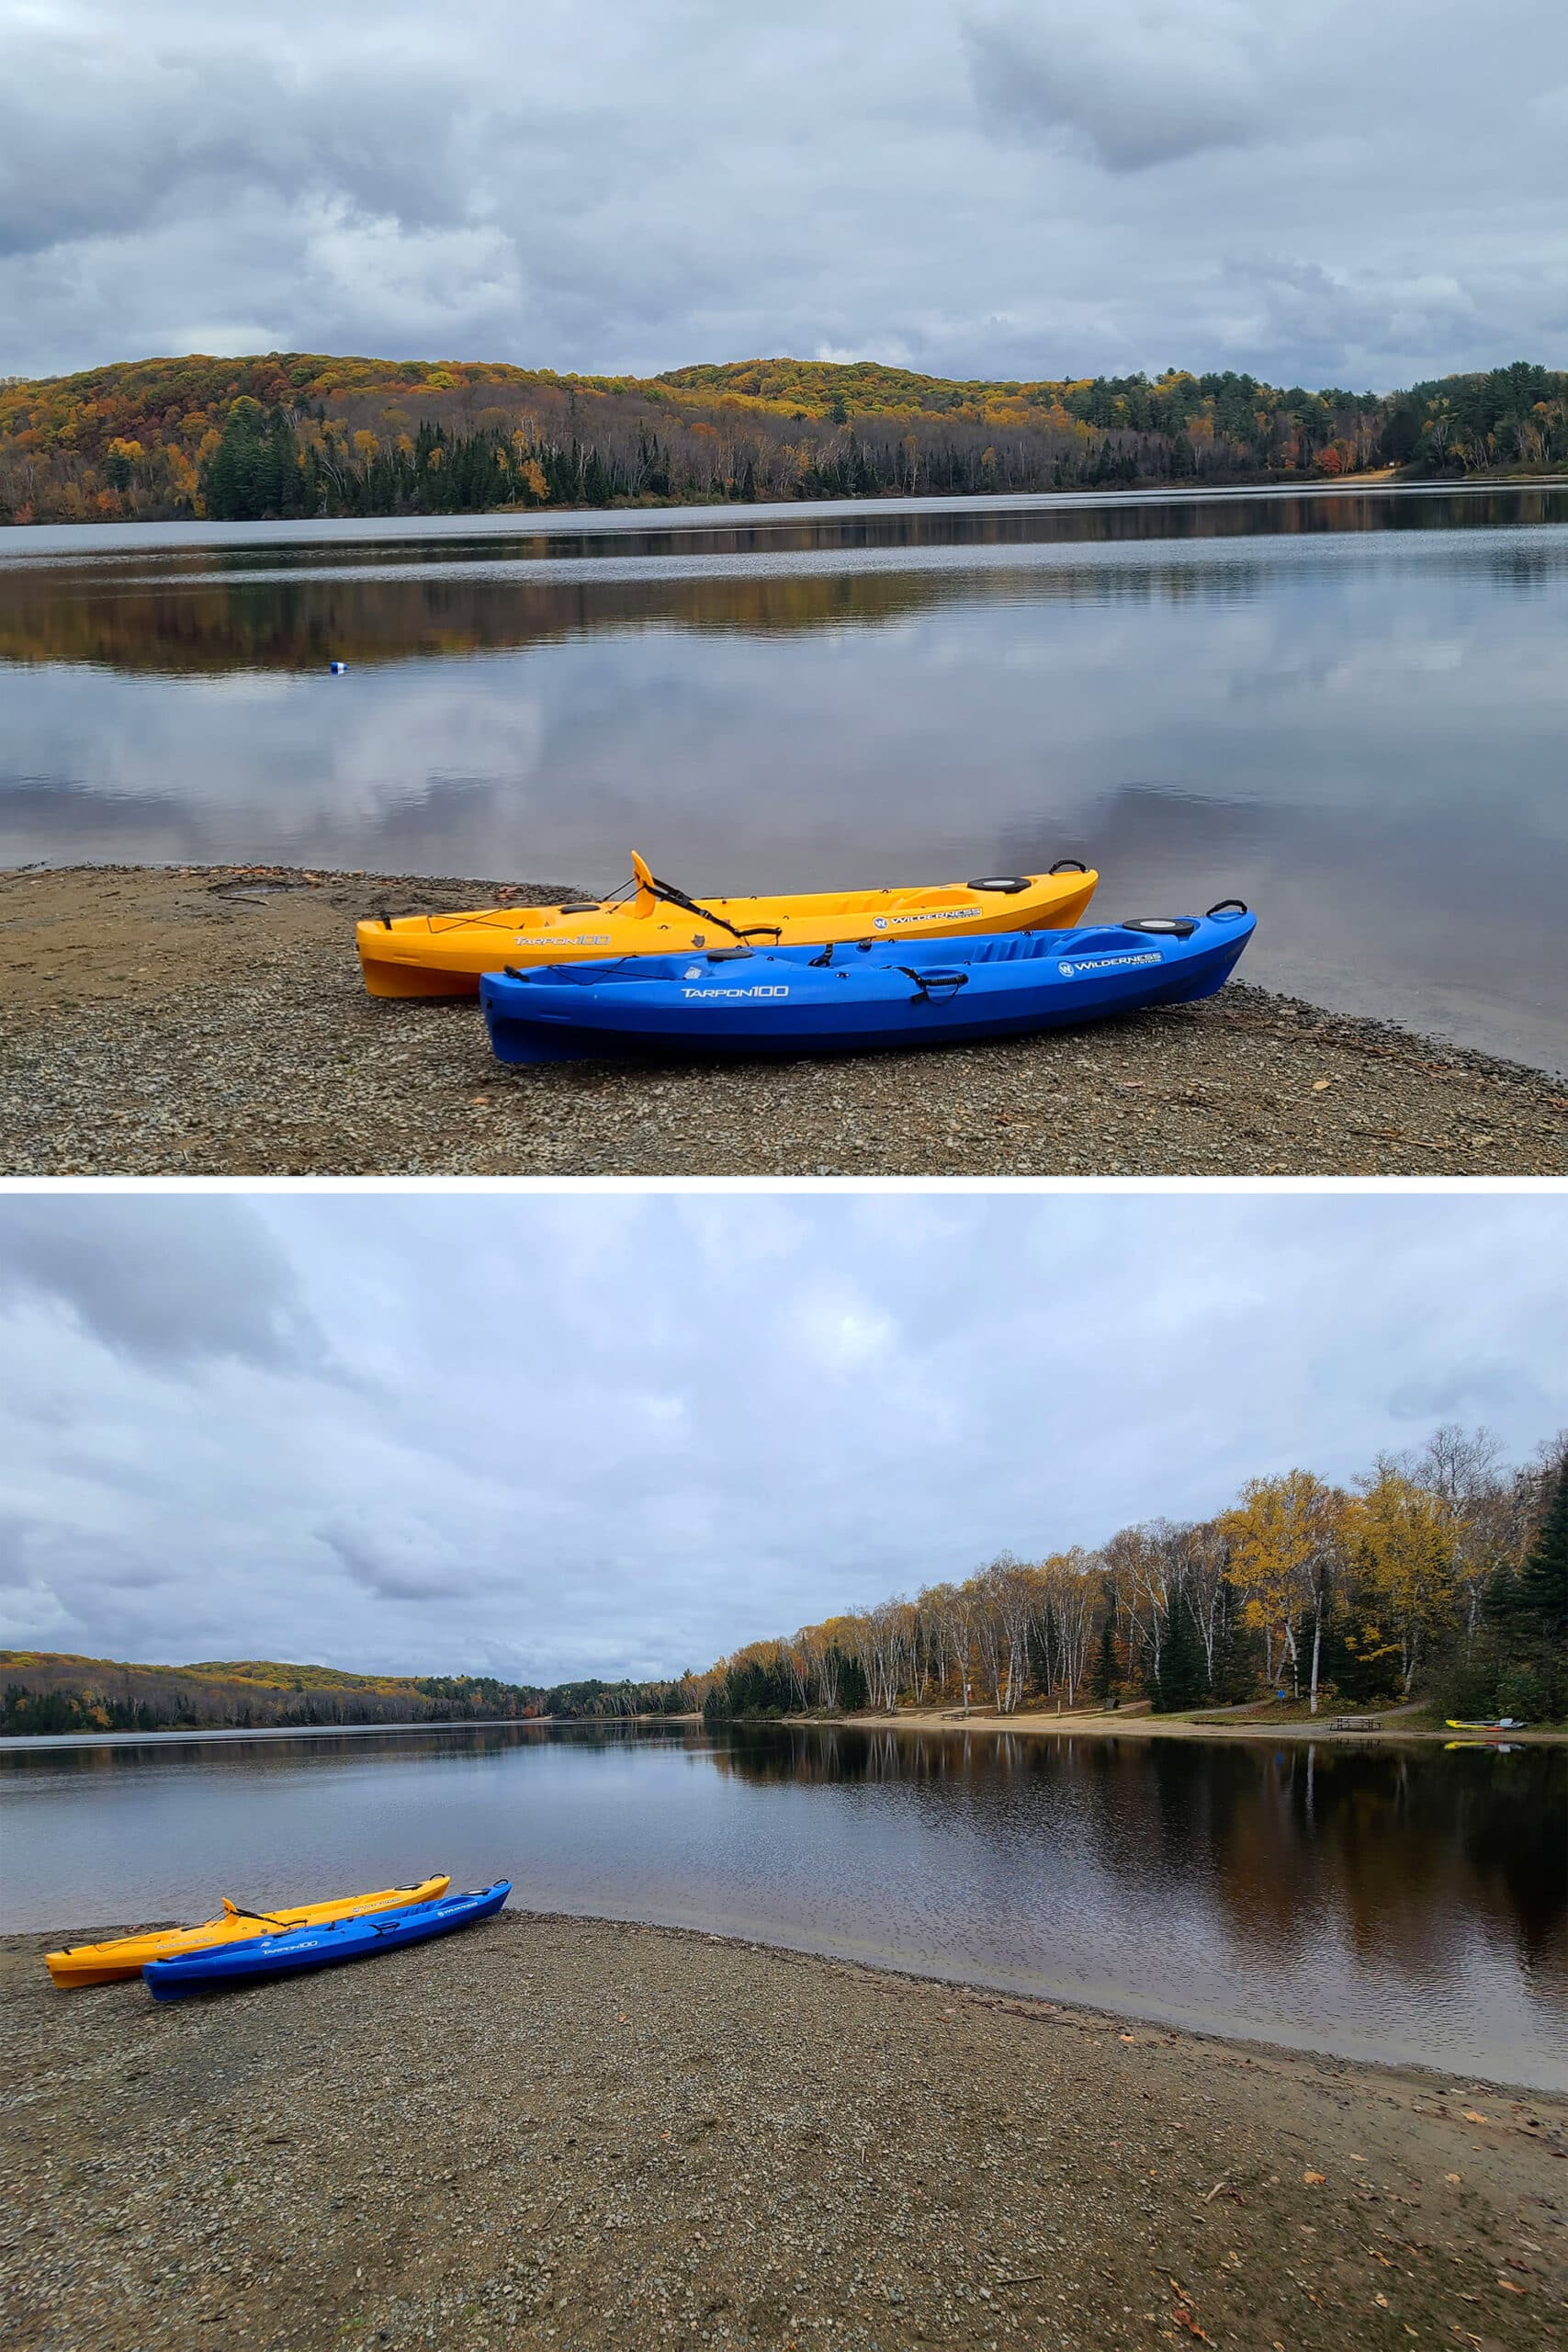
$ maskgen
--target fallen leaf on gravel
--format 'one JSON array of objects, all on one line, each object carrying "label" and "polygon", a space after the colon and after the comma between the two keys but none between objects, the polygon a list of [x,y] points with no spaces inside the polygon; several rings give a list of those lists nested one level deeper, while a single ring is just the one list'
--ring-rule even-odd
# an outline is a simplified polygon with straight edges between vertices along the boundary
[{"label": "fallen leaf on gravel", "polygon": [[1312,1091],[1324,1091],[1333,1082],[1328,1079],[1321,1079],[1313,1082]]},{"label": "fallen leaf on gravel", "polygon": [[1459,2185],[1462,2177],[1460,2174],[1450,2172],[1444,2175],[1445,2179],[1449,2184]]},{"label": "fallen leaf on gravel", "polygon": [[1129,2033],[1122,2033],[1119,2034],[1119,2040],[1124,2043],[1135,2046],[1135,2037]]},{"label": "fallen leaf on gravel", "polygon": [[1497,2281],[1498,2285],[1509,2291],[1518,2294],[1523,2294],[1528,2291],[1524,2287],[1506,2278],[1499,2275]]},{"label": "fallen leaf on gravel", "polygon": [[1305,2185],[1325,2185],[1327,2177],[1320,2172],[1306,2169],[1303,2173],[1303,2178]]},{"label": "fallen leaf on gravel", "polygon": [[1385,2310],[1390,2308],[1387,2297],[1381,2292],[1374,2296],[1373,2300],[1376,2305]]},{"label": "fallen leaf on gravel", "polygon": [[1463,2120],[1473,2124],[1486,2124],[1491,2120],[1485,2114],[1473,2110],[1462,2110]]},{"label": "fallen leaf on gravel", "polygon": [[1185,2308],[1179,2305],[1172,2313],[1173,2321],[1184,2329],[1191,2336],[1211,2345],[1214,2341],[1188,2312]]}]

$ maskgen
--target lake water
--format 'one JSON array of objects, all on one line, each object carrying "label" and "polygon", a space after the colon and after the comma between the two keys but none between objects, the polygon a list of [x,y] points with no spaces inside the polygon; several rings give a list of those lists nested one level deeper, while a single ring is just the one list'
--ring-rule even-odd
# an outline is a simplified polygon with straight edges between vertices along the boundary
[{"label": "lake water", "polygon": [[1568,1066],[1568,490],[961,501],[299,526],[38,527],[0,531],[0,861],[260,862],[615,886],[637,846],[660,872],[700,892],[901,883],[1039,868],[1069,854],[1099,865],[1104,914],[1196,910],[1238,892],[1262,915],[1245,976],[1337,1008],[1373,1013],[1556,1069]]},{"label": "lake water", "polygon": [[249,1905],[402,1882],[445,1868],[460,1886],[512,1876],[519,1905],[691,1927],[1353,2056],[1410,2061],[1548,2087],[1568,2088],[1567,1752],[1049,1739],[750,1727],[713,1736],[690,1726],[632,1732],[508,1728],[49,1750],[23,1743],[0,1751],[0,1920],[11,1932],[210,1914],[222,1892]]}]

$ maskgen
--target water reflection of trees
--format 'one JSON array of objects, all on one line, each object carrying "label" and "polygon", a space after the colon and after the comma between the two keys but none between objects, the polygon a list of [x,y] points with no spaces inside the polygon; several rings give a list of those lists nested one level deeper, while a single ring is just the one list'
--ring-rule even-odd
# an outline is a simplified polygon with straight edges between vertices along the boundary
[{"label": "water reflection of trees", "polygon": [[1390,1748],[1094,1738],[1089,1739],[750,1725],[720,1736],[712,1751],[715,1769],[750,1785],[891,1784],[928,1792],[946,1820],[957,1819],[1018,1882],[1061,1869],[1069,1846],[1151,1902],[1189,1905],[1194,1896],[1222,1913],[1238,1947],[1275,1957],[1308,1951],[1315,1929],[1365,1962],[1416,1978],[1460,1964],[1478,1928],[1509,1945],[1532,1974],[1562,1952],[1568,1918],[1568,1879],[1561,1832],[1568,1806],[1568,1754],[1549,1749],[1458,1757],[1429,1747]]},{"label": "water reflection of trees", "polygon": [[[0,564],[0,660],[97,663],[123,671],[189,673],[242,668],[313,669],[333,657],[368,662],[526,649],[597,632],[655,625],[770,636],[883,622],[985,594],[1104,602],[1233,598],[1258,576],[1262,556],[1221,564],[1033,565],[1027,587],[1013,570],[953,570],[933,560],[953,552],[1151,546],[1487,527],[1568,520],[1568,492],[1514,491],[1467,495],[1283,497],[895,514],[867,512],[702,528],[332,540],[107,552],[89,562]],[[1552,576],[1547,554],[1524,544],[1495,558],[1499,584],[1524,591]],[[931,570],[831,569],[836,554],[931,552]],[[681,568],[659,577],[606,579],[595,565],[664,560]],[[747,558],[821,557],[825,568],[784,571],[748,567]],[[530,563],[550,564],[552,579],[529,580]],[[703,560],[738,564],[729,572],[698,569]],[[561,579],[561,568],[581,562],[581,579]]]},{"label": "water reflection of trees", "polygon": [[625,1723],[608,1719],[573,1725],[525,1721],[484,1726],[417,1726],[361,1734],[243,1735],[220,1738],[197,1731],[143,1739],[53,1747],[45,1739],[28,1739],[0,1750],[0,1782],[8,1776],[48,1775],[89,1781],[109,1775],[164,1773],[184,1770],[248,1778],[295,1774],[304,1769],[372,1765],[378,1762],[463,1763],[480,1758],[566,1745],[578,1753],[607,1755],[649,1745],[701,1751],[705,1741],[691,1721]]}]

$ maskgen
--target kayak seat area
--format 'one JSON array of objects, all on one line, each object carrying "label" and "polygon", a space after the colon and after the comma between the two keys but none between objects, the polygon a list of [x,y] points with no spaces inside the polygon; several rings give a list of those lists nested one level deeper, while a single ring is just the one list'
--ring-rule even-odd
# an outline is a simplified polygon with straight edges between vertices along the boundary
[{"label": "kayak seat area", "polygon": [[921,956],[936,948],[944,962],[980,966],[1056,958],[1066,954],[1089,955],[1125,954],[1153,942],[1120,928],[1098,928],[1069,931],[1039,931],[943,939],[939,943],[901,943],[899,951],[903,958],[918,967]]}]

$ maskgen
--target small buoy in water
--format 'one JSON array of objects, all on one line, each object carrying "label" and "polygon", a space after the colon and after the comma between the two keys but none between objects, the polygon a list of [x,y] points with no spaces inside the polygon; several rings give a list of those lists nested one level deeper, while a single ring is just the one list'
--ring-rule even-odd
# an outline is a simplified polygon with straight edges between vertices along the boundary
[{"label": "small buoy in water", "polygon": [[347,662],[333,660],[330,664],[330,673],[333,675],[339,675],[346,673]]}]

